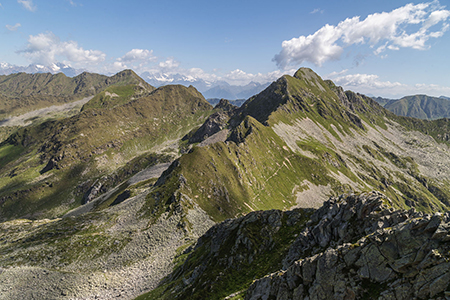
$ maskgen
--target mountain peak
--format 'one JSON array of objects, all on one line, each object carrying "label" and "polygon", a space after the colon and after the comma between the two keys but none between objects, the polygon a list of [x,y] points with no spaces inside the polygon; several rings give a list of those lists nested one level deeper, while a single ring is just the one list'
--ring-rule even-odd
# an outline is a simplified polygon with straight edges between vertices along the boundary
[{"label": "mountain peak", "polygon": [[312,80],[310,79],[320,80],[322,81],[321,77],[315,73],[312,69],[304,67],[299,68],[294,75],[295,78],[299,79],[303,79]]}]

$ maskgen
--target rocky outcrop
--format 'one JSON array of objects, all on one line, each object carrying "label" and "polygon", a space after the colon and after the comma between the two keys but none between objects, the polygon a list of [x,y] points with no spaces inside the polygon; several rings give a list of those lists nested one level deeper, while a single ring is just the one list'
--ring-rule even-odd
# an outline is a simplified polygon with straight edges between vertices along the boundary
[{"label": "rocky outcrop", "polygon": [[190,143],[197,143],[201,142],[211,136],[215,134],[225,128],[226,128],[229,118],[229,114],[226,112],[219,111],[221,112],[216,112],[212,114],[194,134],[189,140]]},{"label": "rocky outcrop", "polygon": [[231,102],[225,99],[220,99],[219,103],[213,108],[219,110],[226,112],[232,112],[238,108],[238,107],[230,103]]},{"label": "rocky outcrop", "polygon": [[283,263],[283,269],[254,282],[248,290],[245,299],[257,300],[274,299],[357,299],[365,297],[372,299],[419,299],[442,298],[449,295],[448,288],[450,281],[450,234],[450,213],[427,215],[413,210],[395,210],[390,207],[390,201],[380,193],[373,192],[368,194],[342,196],[328,200],[312,217],[310,222],[292,245]]}]

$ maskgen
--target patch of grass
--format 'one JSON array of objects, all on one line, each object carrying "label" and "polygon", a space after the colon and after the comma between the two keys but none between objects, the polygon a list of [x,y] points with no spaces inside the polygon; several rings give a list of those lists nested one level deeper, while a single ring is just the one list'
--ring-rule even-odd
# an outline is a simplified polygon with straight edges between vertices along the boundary
[{"label": "patch of grass", "polygon": [[0,146],[0,170],[4,168],[7,164],[18,159],[23,153],[26,149],[21,145],[13,146],[15,145],[7,144],[5,143]]},{"label": "patch of grass", "polygon": [[83,106],[82,111],[95,108],[98,109],[112,108],[119,105],[122,105],[130,101],[134,95],[138,96],[144,92],[144,89],[138,85],[132,84],[130,85],[114,86],[107,88],[96,96]]},{"label": "patch of grass", "polygon": [[83,262],[92,271],[98,271],[103,264],[89,263],[120,251],[131,239],[128,234],[118,234],[112,235],[105,231],[109,223],[114,222],[114,216],[94,213],[89,213],[77,218],[67,218],[48,221],[30,221],[2,223],[0,250],[0,263],[4,266],[45,266],[52,269],[59,269],[71,264]]}]

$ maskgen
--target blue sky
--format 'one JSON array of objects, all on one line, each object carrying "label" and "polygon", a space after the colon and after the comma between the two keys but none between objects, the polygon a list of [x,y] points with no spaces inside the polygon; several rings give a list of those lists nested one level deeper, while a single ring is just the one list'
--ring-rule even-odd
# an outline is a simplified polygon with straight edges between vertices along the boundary
[{"label": "blue sky", "polygon": [[173,1],[35,0],[0,0],[0,62],[23,66],[33,63],[48,65],[59,62],[94,72],[110,74],[132,67],[138,74],[145,72],[171,74],[177,73],[207,80],[225,80],[232,84],[245,84],[251,81],[263,82],[274,80],[283,74],[291,74],[301,66],[310,67],[325,79],[331,79],[348,89],[377,96],[394,97],[422,93],[435,96],[450,95],[449,55],[450,43],[450,8],[445,7],[446,1],[417,2],[385,0],[369,1],[354,0],[292,1],[283,0],[275,1],[232,0],[226,1]]}]

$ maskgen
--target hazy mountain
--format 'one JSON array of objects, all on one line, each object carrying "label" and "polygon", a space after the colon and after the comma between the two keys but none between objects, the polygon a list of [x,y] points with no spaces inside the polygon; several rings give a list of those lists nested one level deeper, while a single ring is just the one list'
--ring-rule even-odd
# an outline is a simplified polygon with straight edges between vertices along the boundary
[{"label": "hazy mountain", "polygon": [[205,98],[223,98],[231,100],[246,99],[260,92],[271,83],[262,84],[251,82],[243,86],[231,85],[224,81],[206,81],[196,77],[180,75],[181,74],[170,74],[170,75],[162,73],[158,74],[151,74],[147,72],[140,75],[150,84],[157,87],[169,84],[179,84],[187,86],[192,85],[202,93]]},{"label": "hazy mountain", "polygon": [[373,99],[382,105],[387,109],[398,115],[423,119],[430,119],[430,120],[442,118],[450,118],[450,99],[443,96],[439,97],[433,97],[425,95],[415,95],[411,96],[406,96],[400,99],[396,100],[380,98],[380,97]]},{"label": "hazy mountain", "polygon": [[376,97],[372,96],[371,98],[377,102],[382,106],[384,107],[388,102],[395,101],[399,99],[392,99],[380,97]]},{"label": "hazy mountain", "polygon": [[252,96],[259,93],[267,87],[271,83],[261,84],[253,82],[251,82],[244,86],[238,86],[226,84],[218,84],[211,88],[203,92],[203,95],[207,98],[223,98],[232,100],[243,99],[247,99]]},{"label": "hazy mountain", "polygon": [[165,85],[172,84],[178,84],[182,85],[187,86],[193,85],[196,89],[202,92],[212,87],[214,83],[205,81],[202,79],[190,76],[186,76],[179,74],[164,74],[166,73],[151,74],[148,72],[141,73],[141,77],[153,86],[158,87]]},{"label": "hazy mountain", "polygon": [[[247,100],[245,99],[237,99],[235,100],[228,100],[231,104],[236,106],[239,107]],[[210,104],[214,106],[218,104],[223,98],[208,98],[207,100]]]},{"label": "hazy mountain", "polygon": [[443,295],[450,281],[448,262],[448,214],[433,214],[449,210],[450,186],[449,119],[430,121],[397,116],[366,96],[343,89],[321,78],[310,69],[300,68],[294,76],[285,75],[237,108],[224,100],[214,109],[194,87],[167,85],[155,89],[134,76],[132,82],[120,80],[100,91],[74,116],[19,128],[0,145],[0,275],[1,299],[114,298],[131,299],[145,292],[139,299],[222,299],[299,298],[307,297],[352,299],[387,295],[426,298]]}]

